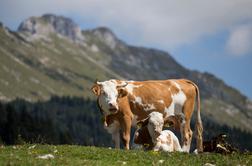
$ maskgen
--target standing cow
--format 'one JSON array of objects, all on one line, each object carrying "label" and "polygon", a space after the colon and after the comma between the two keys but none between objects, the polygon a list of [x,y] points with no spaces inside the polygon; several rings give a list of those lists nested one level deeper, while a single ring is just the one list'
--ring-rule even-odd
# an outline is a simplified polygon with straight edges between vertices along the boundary
[{"label": "standing cow", "polygon": [[183,79],[172,79],[168,80],[134,81],[111,80],[95,83],[92,88],[93,93],[97,96],[98,105],[105,118],[104,125],[107,130],[112,136],[116,148],[120,148],[120,129],[122,129],[123,142],[126,149],[129,149],[130,135],[131,126],[135,125],[137,121],[145,119],[150,113],[154,111],[162,113],[165,119],[166,118],[175,114],[175,106],[180,105],[186,121],[180,127],[181,134],[182,150],[189,153],[192,137],[192,131],[190,127],[190,122],[195,103],[195,99],[197,96],[197,116],[196,120],[197,148],[200,153],[202,150],[202,134],[203,130],[200,113],[200,101],[199,90],[196,84],[189,80]]}]

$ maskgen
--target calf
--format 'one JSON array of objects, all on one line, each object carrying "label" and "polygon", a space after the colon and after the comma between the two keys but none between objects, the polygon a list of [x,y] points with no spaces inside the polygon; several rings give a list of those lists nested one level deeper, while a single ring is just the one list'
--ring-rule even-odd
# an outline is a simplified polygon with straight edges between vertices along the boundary
[{"label": "calf", "polygon": [[[149,114],[148,118],[140,122],[137,124],[142,126],[135,132],[134,138],[134,142],[137,144],[141,144],[143,145],[145,149],[152,149],[155,151],[161,150],[169,152],[176,151],[182,151],[178,138],[174,135],[174,133],[169,130],[162,130],[164,123],[163,114],[157,112],[153,112]],[[168,118],[169,122],[165,122],[168,123],[174,123],[175,120],[180,118],[177,118],[178,116],[175,118]]]},{"label": "calf", "polygon": [[165,118],[169,117],[174,115],[176,106],[179,105],[185,117],[185,123],[180,125],[181,139],[183,151],[189,152],[192,136],[192,131],[190,127],[190,122],[195,104],[195,97],[197,100],[197,106],[196,127],[195,127],[197,139],[197,147],[198,151],[202,151],[202,134],[203,130],[200,113],[200,101],[199,90],[196,84],[191,81],[184,79],[171,79],[169,80],[161,80],[139,81],[110,80],[101,82],[97,82],[93,85],[92,90],[97,97],[97,103],[105,119],[107,118],[114,119],[105,127],[112,136],[112,137],[115,142],[115,147],[119,147],[120,142],[119,133],[120,129],[122,132],[122,138],[124,142],[124,147],[129,150],[130,134],[131,127],[135,125],[134,121],[139,121],[145,119],[150,113],[155,111],[163,114]]}]

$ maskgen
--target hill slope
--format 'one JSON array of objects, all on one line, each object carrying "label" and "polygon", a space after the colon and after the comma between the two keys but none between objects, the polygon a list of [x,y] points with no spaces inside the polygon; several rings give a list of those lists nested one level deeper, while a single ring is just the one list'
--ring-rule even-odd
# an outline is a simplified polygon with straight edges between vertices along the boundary
[{"label": "hill slope", "polygon": [[225,124],[252,132],[250,125],[252,122],[252,103],[243,95],[237,90],[227,85],[221,80],[211,74],[188,70],[179,64],[166,52],[154,49],[130,46],[118,39],[112,31],[107,28],[102,27],[91,30],[82,30],[71,19],[60,16],[48,14],[41,17],[33,17],[29,18],[20,24],[17,32],[12,31],[0,24],[0,100],[12,100],[17,97],[24,98],[31,101],[48,99],[51,95],[66,96],[64,95],[76,96],[93,97],[90,91],[90,87],[95,79],[103,80],[113,78],[141,80],[153,79],[186,78],[193,80],[199,85],[201,91],[202,103],[202,113],[205,118],[209,118],[220,124]]}]

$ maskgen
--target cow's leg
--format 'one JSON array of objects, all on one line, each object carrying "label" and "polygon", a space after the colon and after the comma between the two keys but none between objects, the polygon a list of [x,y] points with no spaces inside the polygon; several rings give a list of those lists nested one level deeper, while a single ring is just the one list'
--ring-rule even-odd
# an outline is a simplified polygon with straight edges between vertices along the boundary
[{"label": "cow's leg", "polygon": [[112,139],[114,143],[115,147],[115,148],[120,149],[120,135],[119,128],[116,132],[115,130],[113,134],[112,132]]},{"label": "cow's leg", "polygon": [[182,147],[182,151],[187,152],[191,151],[190,150],[190,148],[192,137],[193,132],[192,131],[190,127],[190,121],[188,122],[187,120],[185,123],[181,125],[181,131]]},{"label": "cow's leg", "polygon": [[130,137],[131,126],[132,120],[131,116],[124,115],[123,120],[123,141],[125,149],[129,150],[127,149],[129,149]]},{"label": "cow's leg", "polygon": [[118,121],[114,121],[113,123],[108,126],[104,126],[104,127],[107,131],[109,133],[112,135],[112,139],[114,143],[115,147],[116,148],[120,148],[120,125]]},{"label": "cow's leg", "polygon": [[182,110],[185,116],[185,120],[181,125],[180,129],[182,142],[182,151],[187,152],[191,151],[190,150],[190,147],[193,133],[190,126],[190,122],[194,107],[194,97],[193,99],[189,99],[184,103],[183,110]]}]

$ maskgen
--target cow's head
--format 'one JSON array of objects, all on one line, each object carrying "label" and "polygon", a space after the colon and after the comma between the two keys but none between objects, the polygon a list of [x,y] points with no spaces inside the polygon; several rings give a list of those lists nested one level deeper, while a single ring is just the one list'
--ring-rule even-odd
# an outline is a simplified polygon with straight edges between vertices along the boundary
[{"label": "cow's head", "polygon": [[125,85],[126,87],[128,83],[123,81],[120,83],[119,83],[115,80],[110,80],[102,82],[97,82],[93,85],[92,90],[95,95],[99,97],[99,102],[102,107],[105,110],[103,111],[109,111],[104,113],[108,114],[115,113],[119,110],[118,100],[123,97],[124,97],[128,94],[125,88]]},{"label": "cow's head", "polygon": [[[149,136],[150,134],[151,139],[154,144],[156,143],[156,139],[160,134],[162,130],[164,125],[163,114],[162,114],[158,112],[153,112],[149,114],[147,118],[138,122],[137,124],[140,128],[135,132],[135,137],[139,137],[139,136],[144,134],[140,132],[144,132],[148,131]],[[145,132],[144,135],[147,135]],[[144,129],[147,128],[148,130]]]},{"label": "cow's head", "polygon": [[181,125],[183,125],[185,122],[185,118],[184,114],[180,113],[182,114],[177,114],[169,116],[165,118],[164,119],[164,125],[165,127],[169,127],[173,126],[173,127],[176,131],[180,131]]}]

